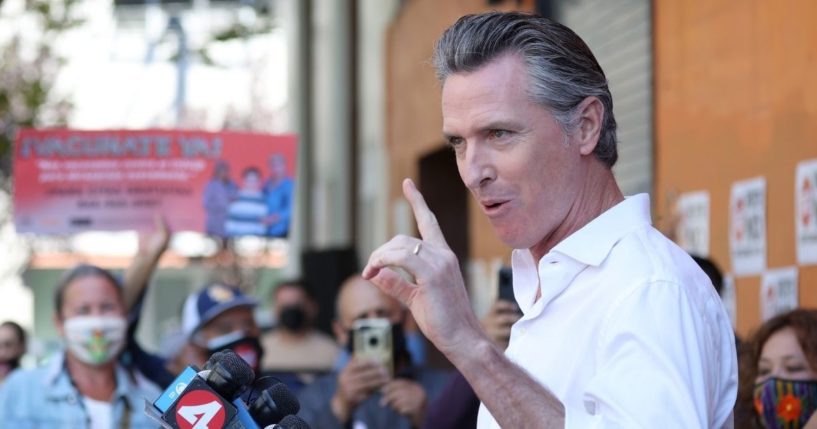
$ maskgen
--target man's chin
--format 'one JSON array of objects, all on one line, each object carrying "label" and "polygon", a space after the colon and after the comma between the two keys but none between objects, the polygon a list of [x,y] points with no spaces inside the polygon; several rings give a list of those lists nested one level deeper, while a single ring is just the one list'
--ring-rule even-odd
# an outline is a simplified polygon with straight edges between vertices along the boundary
[{"label": "man's chin", "polygon": [[530,238],[522,231],[505,229],[494,225],[494,230],[499,239],[506,245],[514,249],[526,249],[532,246]]}]

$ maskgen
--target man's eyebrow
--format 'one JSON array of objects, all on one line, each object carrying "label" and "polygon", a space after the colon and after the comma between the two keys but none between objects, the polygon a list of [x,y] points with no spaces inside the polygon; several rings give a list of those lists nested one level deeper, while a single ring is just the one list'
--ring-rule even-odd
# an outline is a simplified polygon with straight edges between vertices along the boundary
[{"label": "man's eyebrow", "polygon": [[459,138],[460,136],[454,133],[450,133],[443,131],[442,135],[443,135],[444,140],[447,141],[451,140],[453,138]]},{"label": "man's eyebrow", "polygon": [[[523,126],[521,124],[512,120],[496,120],[485,123],[485,124],[476,129],[480,133],[484,133],[489,131],[498,129],[516,131],[520,130]],[[442,134],[443,134],[444,139],[448,140],[452,138],[458,138],[462,136],[459,134],[443,130]]]},{"label": "man's eyebrow", "polygon": [[507,130],[517,130],[520,128],[520,124],[511,120],[495,120],[487,123],[479,127],[477,131],[483,132],[500,129]]}]

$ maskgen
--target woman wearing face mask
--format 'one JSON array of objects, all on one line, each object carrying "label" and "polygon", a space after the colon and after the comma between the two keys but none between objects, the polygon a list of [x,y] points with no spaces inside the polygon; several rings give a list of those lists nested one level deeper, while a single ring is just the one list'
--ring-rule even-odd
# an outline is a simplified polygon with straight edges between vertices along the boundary
[{"label": "woman wearing face mask", "polygon": [[9,427],[20,428],[59,427],[84,428],[152,428],[157,425],[148,419],[143,411],[145,398],[156,398],[160,392],[158,388],[138,374],[118,365],[117,359],[124,346],[127,326],[121,288],[115,278],[107,271],[91,265],[81,265],[64,274],[56,289],[54,323],[65,344],[64,352],[53,359],[48,366],[28,371],[19,371],[11,375],[0,392],[0,421]]},{"label": "woman wearing face mask", "polygon": [[745,349],[742,357],[740,387],[736,416],[736,427],[744,428],[793,429],[817,429],[817,344],[817,310],[797,309],[770,319],[760,327]]}]

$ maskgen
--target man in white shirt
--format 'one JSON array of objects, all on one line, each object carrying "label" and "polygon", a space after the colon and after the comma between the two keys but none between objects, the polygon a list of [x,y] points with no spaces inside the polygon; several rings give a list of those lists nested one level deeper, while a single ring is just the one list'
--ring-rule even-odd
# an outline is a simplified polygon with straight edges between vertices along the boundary
[{"label": "man in white shirt", "polygon": [[[558,428],[615,427],[730,428],[737,387],[737,367],[731,324],[708,278],[685,253],[650,226],[649,200],[646,194],[624,199],[610,170],[616,160],[616,128],[611,97],[603,71],[584,42],[568,28],[540,17],[516,13],[490,13],[463,17],[443,34],[436,47],[435,64],[442,83],[443,132],[455,152],[460,175],[503,241],[513,248],[514,291],[524,315],[513,327],[510,343],[505,355],[483,334],[470,306],[457,263],[425,201],[409,179],[402,188],[415,213],[422,239],[399,235],[373,252],[362,275],[409,306],[424,333],[464,375],[483,403],[478,428]],[[413,276],[413,283],[390,268],[399,267]]]}]

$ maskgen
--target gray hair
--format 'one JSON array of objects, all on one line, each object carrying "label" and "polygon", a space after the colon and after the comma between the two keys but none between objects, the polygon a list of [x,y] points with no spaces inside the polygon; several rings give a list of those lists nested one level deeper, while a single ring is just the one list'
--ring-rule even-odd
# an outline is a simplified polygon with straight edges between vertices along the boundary
[{"label": "gray hair", "polygon": [[576,129],[580,118],[577,110],[581,102],[591,96],[598,98],[604,107],[604,111],[599,140],[594,151],[595,156],[609,167],[613,166],[617,159],[616,121],[613,115],[613,102],[604,73],[590,50],[581,38],[566,26],[538,16],[515,12],[506,13],[493,12],[482,14],[464,16],[446,30],[437,43],[433,60],[438,79],[443,83],[450,74],[473,72],[505,53],[517,53],[522,55],[531,81],[529,92],[532,100],[550,110],[567,135]]}]

